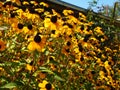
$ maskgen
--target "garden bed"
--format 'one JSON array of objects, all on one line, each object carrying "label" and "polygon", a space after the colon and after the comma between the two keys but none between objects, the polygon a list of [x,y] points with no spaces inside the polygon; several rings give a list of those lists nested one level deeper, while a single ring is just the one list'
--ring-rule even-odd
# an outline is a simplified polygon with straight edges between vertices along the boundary
[{"label": "garden bed", "polygon": [[95,16],[90,13],[87,15],[81,12],[77,12],[77,13],[72,10],[68,8],[62,10],[62,12],[58,12],[56,9],[51,7],[47,2],[36,0],[30,0],[26,1],[22,0],[14,0],[12,1],[4,2],[0,1],[0,89],[23,90],[83,90],[101,90],[99,89],[108,90],[119,90],[120,88],[120,45],[119,38],[120,28],[114,25],[107,24],[108,21],[103,21],[106,20],[99,17]]}]

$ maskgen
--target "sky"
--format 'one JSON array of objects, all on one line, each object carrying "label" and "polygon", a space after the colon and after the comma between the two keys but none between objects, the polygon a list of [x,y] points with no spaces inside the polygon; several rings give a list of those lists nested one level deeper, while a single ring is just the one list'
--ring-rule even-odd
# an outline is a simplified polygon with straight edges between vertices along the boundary
[{"label": "sky", "polygon": [[[63,1],[77,6],[87,9],[89,7],[89,3],[88,2],[94,1],[92,0],[61,0]],[[107,5],[112,6],[113,6],[116,1],[119,1],[117,0],[98,0],[98,2],[97,6]],[[94,9],[94,8],[93,7],[93,9]]]}]

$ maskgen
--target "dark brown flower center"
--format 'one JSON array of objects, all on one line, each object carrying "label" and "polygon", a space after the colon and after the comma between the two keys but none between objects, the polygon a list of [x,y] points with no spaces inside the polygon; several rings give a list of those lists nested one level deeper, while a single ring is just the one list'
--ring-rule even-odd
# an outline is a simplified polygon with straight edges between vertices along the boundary
[{"label": "dark brown flower center", "polygon": [[95,71],[91,71],[92,74],[95,74]]},{"label": "dark brown flower center", "polygon": [[46,89],[49,90],[53,87],[52,86],[50,83],[47,83],[45,86]]},{"label": "dark brown flower center", "polygon": [[72,43],[68,41],[67,44],[67,46],[70,46],[71,44]]},{"label": "dark brown flower center", "polygon": [[89,34],[84,37],[84,41],[87,42],[88,39],[89,41],[89,39],[91,35],[92,34]]},{"label": "dark brown flower center", "polygon": [[78,44],[79,50],[80,51],[82,52],[83,51],[83,47],[82,47],[81,43]]},{"label": "dark brown flower center", "polygon": [[57,16],[52,16],[51,18],[51,22],[56,23],[57,21]]},{"label": "dark brown flower center", "polygon": [[11,18],[13,18],[18,14],[16,13],[15,13],[11,12],[10,15]]},{"label": "dark brown flower center", "polygon": [[84,25],[82,25],[80,29],[83,30],[84,30]]},{"label": "dark brown flower center", "polygon": [[52,61],[54,60],[53,57],[50,57],[49,60]]},{"label": "dark brown flower center", "polygon": [[70,49],[66,49],[66,52],[69,53],[70,51]]},{"label": "dark brown flower center", "polygon": [[34,41],[37,43],[41,42],[41,37],[38,35],[37,34],[34,38]]},{"label": "dark brown flower center", "polygon": [[32,30],[32,25],[31,24],[27,26],[29,30]]},{"label": "dark brown flower center", "polygon": [[23,24],[19,23],[18,24],[18,28],[21,29],[23,28]]},{"label": "dark brown flower center", "polygon": [[53,33],[51,34],[55,34],[55,30],[50,31]]}]

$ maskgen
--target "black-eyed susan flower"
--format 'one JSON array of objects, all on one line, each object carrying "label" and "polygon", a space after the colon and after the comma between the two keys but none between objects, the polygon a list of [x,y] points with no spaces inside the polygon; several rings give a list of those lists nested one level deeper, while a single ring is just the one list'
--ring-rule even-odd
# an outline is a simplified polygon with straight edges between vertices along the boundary
[{"label": "black-eyed susan flower", "polygon": [[54,86],[50,83],[45,80],[43,80],[43,82],[38,84],[38,85],[40,88],[40,90],[54,90]]},{"label": "black-eyed susan flower", "polygon": [[48,4],[44,2],[40,2],[40,5],[43,5],[45,7],[49,7],[49,5]]},{"label": "black-eyed susan flower", "polygon": [[16,32],[14,33],[18,34],[20,33],[23,32],[24,24],[18,21],[16,21],[16,22],[11,24],[12,30],[12,32]]},{"label": "black-eyed susan flower", "polygon": [[19,22],[17,21],[19,20],[15,17],[19,15],[17,13],[12,11],[11,13],[10,11],[9,18],[9,23],[11,24]]},{"label": "black-eyed susan flower", "polygon": [[27,28],[29,27],[24,26],[22,30],[22,32],[26,34],[32,31],[29,29]]},{"label": "black-eyed susan flower", "polygon": [[43,36],[38,33],[34,36],[34,37],[32,41],[29,43],[27,48],[31,51],[33,51],[37,50],[41,52],[42,51],[44,51],[44,47],[46,44],[46,37]]},{"label": "black-eyed susan flower", "polygon": [[4,41],[0,40],[0,51],[4,51],[6,49],[6,45]]},{"label": "black-eyed susan flower", "polygon": [[79,18],[81,22],[84,21],[86,21],[86,17],[83,13],[79,13],[80,18]]},{"label": "black-eyed susan flower", "polygon": [[25,5],[29,5],[29,2],[25,1],[23,1],[22,4]]},{"label": "black-eyed susan flower", "polygon": [[27,50],[34,51],[36,50],[41,51],[41,48],[39,44],[33,41],[29,43],[27,48],[29,49]]},{"label": "black-eyed susan flower", "polygon": [[57,28],[55,24],[51,22],[50,18],[45,18],[44,21],[44,26],[45,28],[49,28],[51,30],[57,30]]},{"label": "black-eyed susan flower", "polygon": [[105,75],[106,74],[102,71],[99,71],[99,75],[100,77],[98,78],[102,80],[106,78]]},{"label": "black-eyed susan flower", "polygon": [[63,14],[65,15],[69,15],[75,13],[71,10],[63,10]]},{"label": "black-eyed susan flower", "polygon": [[94,30],[97,36],[98,35],[99,36],[100,35],[104,35],[104,32],[103,32],[101,27],[96,27]]}]

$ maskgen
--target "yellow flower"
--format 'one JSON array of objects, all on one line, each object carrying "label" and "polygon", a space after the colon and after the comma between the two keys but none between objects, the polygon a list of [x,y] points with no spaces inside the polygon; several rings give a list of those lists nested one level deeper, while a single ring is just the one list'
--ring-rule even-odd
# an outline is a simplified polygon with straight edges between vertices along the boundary
[{"label": "yellow flower", "polygon": [[40,90],[54,90],[54,86],[45,80],[43,80],[43,82],[38,84],[38,85],[40,88]]},{"label": "yellow flower", "polygon": [[45,18],[44,22],[44,26],[45,28],[49,28],[51,30],[57,30],[56,25],[55,24],[51,22],[50,18]]},{"label": "yellow flower", "polygon": [[86,17],[83,13],[79,13],[80,19],[81,20],[86,21]]},{"label": "yellow flower", "polygon": [[72,14],[75,13],[71,10],[63,10],[63,14],[66,15]]},{"label": "yellow flower", "polygon": [[49,6],[47,3],[41,2],[40,1],[40,5],[42,5],[46,7],[50,7]]},{"label": "yellow flower", "polygon": [[26,26],[25,25],[21,31],[25,34],[32,34],[33,32],[32,27],[31,23],[30,25]]},{"label": "yellow flower", "polygon": [[25,1],[23,1],[23,5],[29,5],[29,2]]},{"label": "yellow flower", "polygon": [[110,62],[106,61],[105,60],[104,65],[106,69],[110,69],[111,68],[109,64],[108,63]]},{"label": "yellow flower", "polygon": [[107,80],[106,76],[105,78],[105,73],[103,71],[99,71],[99,77],[100,75],[99,79],[103,80],[103,79]]},{"label": "yellow flower", "polygon": [[22,32],[23,32],[24,24],[19,22],[15,22],[17,23],[14,23],[11,25],[12,29],[12,31],[18,34]]},{"label": "yellow flower", "polygon": [[78,19],[71,15],[70,15],[66,17],[70,18],[66,21],[70,24],[73,25],[74,25],[74,23],[80,24],[79,23]]},{"label": "yellow flower", "polygon": [[101,58],[105,59],[107,57],[103,54],[102,53]]},{"label": "yellow flower", "polygon": [[4,71],[4,68],[0,67],[0,71]]},{"label": "yellow flower", "polygon": [[36,6],[39,4],[35,1],[31,0],[30,3],[35,5]]},{"label": "yellow flower", "polygon": [[100,65],[98,66],[103,66],[103,63],[100,58],[97,58],[96,64],[97,63]]},{"label": "yellow flower", "polygon": [[98,36],[100,35],[104,35],[104,34],[101,27],[96,27],[94,30]]},{"label": "yellow flower", "polygon": [[34,40],[29,43],[27,48],[31,51],[35,51],[36,50],[40,52],[43,52],[44,51],[44,47],[46,44],[46,38],[39,35],[39,33],[38,33],[34,36]]},{"label": "yellow flower", "polygon": [[31,51],[35,51],[35,50],[40,48],[40,46],[36,43],[34,41],[29,43],[27,48]]},{"label": "yellow flower", "polygon": [[112,51],[109,47],[105,47],[105,51],[109,52],[113,52]]},{"label": "yellow flower", "polygon": [[4,51],[6,47],[6,45],[4,41],[0,40],[0,51]]},{"label": "yellow flower", "polygon": [[26,64],[26,69],[30,71],[34,68],[29,64]]}]

